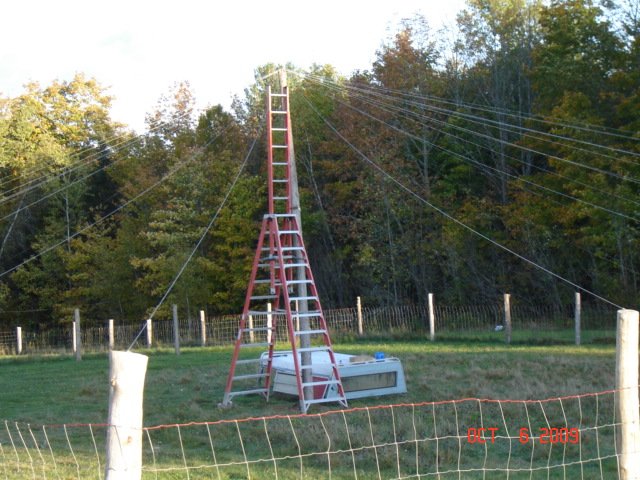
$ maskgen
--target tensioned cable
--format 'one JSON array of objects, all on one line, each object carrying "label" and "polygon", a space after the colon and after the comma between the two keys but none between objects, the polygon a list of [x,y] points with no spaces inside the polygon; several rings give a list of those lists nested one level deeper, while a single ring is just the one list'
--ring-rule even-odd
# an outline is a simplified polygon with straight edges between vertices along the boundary
[{"label": "tensioned cable", "polygon": [[469,226],[430,202],[395,178],[360,150],[337,130],[317,109],[303,94],[303,97],[306,102],[324,123],[363,160],[402,190],[459,226],[499,248],[527,263],[564,282],[594,297],[619,309],[624,308],[617,304],[579,285],[505,246],[493,239]]},{"label": "tensioned cable", "polygon": [[[190,157],[176,166],[157,181],[124,203],[98,219],[84,227],[68,237],[40,251],[36,254],[30,257],[19,264],[1,273],[0,278],[12,272],[60,246],[83,233],[98,224],[109,218],[130,204],[134,202],[155,188],[169,178],[186,165],[192,162],[196,157],[198,152],[194,152]],[[201,150],[203,150],[228,131],[232,127],[230,126],[208,142]]]},{"label": "tensioned cable", "polygon": [[[3,193],[8,195],[0,199],[0,204],[27,193],[48,183],[55,179],[62,178],[87,165],[97,159],[106,151],[110,153],[115,153],[143,139],[150,133],[154,132],[162,127],[170,124],[167,122],[156,122],[156,125],[145,134],[126,139],[119,143],[112,145],[108,144],[98,152],[93,149],[87,148],[82,151],[93,151],[92,154],[71,165],[63,167],[58,173],[45,175],[29,180],[18,186],[8,190]],[[91,174],[78,180],[80,181],[121,161],[117,160],[101,167]],[[184,112],[176,118],[179,120],[188,117],[190,113]],[[33,171],[35,172],[45,170],[48,166],[42,166]],[[72,153],[71,157],[79,157],[82,152]],[[124,133],[113,138],[117,139],[120,137],[124,138],[128,134]],[[9,216],[19,213],[19,210],[11,213]],[[41,200],[39,200],[25,207],[26,208]],[[4,216],[1,220],[8,217]]]},{"label": "tensioned cable", "polygon": [[[640,219],[628,215],[611,209],[544,186],[530,180],[518,177],[502,170],[473,160],[468,157],[456,152],[453,152],[436,144],[429,142],[433,146],[450,154],[477,165],[483,173],[487,173],[484,169],[490,169],[519,181],[525,182],[558,195],[592,206],[597,209],[638,222]],[[640,203],[612,192],[606,192],[601,189],[592,186],[557,173],[532,164],[531,167],[544,171],[553,175],[583,186],[591,190],[615,197],[621,200],[638,205]],[[409,136],[415,140],[424,143],[424,139],[411,134],[400,128],[390,124],[354,106],[337,98],[336,101],[353,110],[405,135]],[[385,104],[381,105],[368,99],[364,100],[389,114],[394,112],[388,108],[395,108],[396,113],[405,114],[409,119],[409,114],[413,116],[415,112],[397,107],[389,107]],[[429,125],[428,127],[445,135],[452,136],[458,140],[468,143],[482,149],[488,148],[463,137],[459,137],[449,132]],[[509,155],[504,155],[508,158],[526,164],[523,160],[515,158]],[[418,120],[411,119],[413,122]],[[418,124],[425,126],[423,123]]]},{"label": "tensioned cable", "polygon": [[[634,165],[640,165],[640,163],[635,161],[603,153],[596,151],[588,150],[582,147],[559,142],[557,140],[581,144],[594,148],[602,150],[608,150],[618,153],[635,157],[639,157],[640,153],[634,152],[583,140],[573,137],[569,137],[513,124],[454,110],[437,107],[431,105],[409,101],[405,101],[406,104],[412,106],[428,111],[438,113],[442,113],[452,117],[461,118],[473,123],[485,126],[490,126],[527,138],[595,155],[622,163],[626,163]],[[386,95],[374,94],[379,98],[390,101],[402,100],[397,97],[393,97]],[[364,95],[368,94],[367,89],[349,86],[345,88],[353,89]],[[542,137],[533,134],[543,135]]]},{"label": "tensioned cable", "polygon": [[[110,138],[100,139],[106,143],[108,148],[116,148],[121,146],[122,144],[115,143],[114,145],[107,143],[110,141],[115,142],[116,140],[123,139],[122,143],[125,144],[135,141],[145,136],[158,130],[164,126],[169,124],[169,122],[158,121],[154,121],[149,129],[145,134],[134,135],[132,140],[128,131],[124,131]],[[87,146],[78,151],[71,154],[71,157],[79,157],[87,152],[94,152],[89,158],[99,155],[104,149],[96,153],[94,147]],[[30,169],[25,171],[27,174],[32,175],[39,171],[45,170],[48,166],[34,166]],[[190,116],[194,112],[180,112],[172,121],[181,120]],[[18,179],[14,177],[4,181],[0,181],[0,186],[3,186],[7,183]],[[73,162],[70,166],[62,166],[61,170],[72,170]],[[76,164],[85,163],[86,159],[82,159]],[[25,182],[25,184],[35,180],[34,179]],[[13,190],[21,187],[13,187]],[[40,179],[45,177],[44,174]]]},{"label": "tensioned cable", "polygon": [[[258,136],[253,141],[249,150],[237,172],[235,177],[217,210],[208,223],[198,241],[185,261],[173,279],[162,297],[151,313],[148,318],[153,320],[153,318],[172,290],[185,270],[214,224],[223,208],[226,204],[240,177],[257,142]],[[127,350],[130,351],[147,327],[147,324],[145,323]]]},{"label": "tensioned cable", "polygon": [[[519,149],[528,152],[544,156],[558,161],[589,170],[624,181],[637,184],[640,184],[640,180],[629,176],[624,176],[610,171],[584,164],[555,155],[538,151],[532,148],[510,142],[504,139],[497,138],[490,135],[481,133],[452,123],[448,123],[433,117],[429,117],[404,109],[404,111],[408,112],[415,116],[419,116],[442,125],[442,126],[452,128],[461,131],[470,135],[484,138],[490,141],[500,143],[503,145]],[[359,97],[355,96],[355,98],[360,98],[364,101],[376,106],[376,102],[368,97]],[[389,108],[393,108],[397,110],[403,111],[402,107],[381,103]],[[630,163],[636,164],[634,161]]]},{"label": "tensioned cable", "polygon": [[[499,174],[504,175],[516,181],[519,181],[558,195],[590,206],[614,215],[622,217],[635,222],[640,222],[640,219],[579,198],[553,189],[524,178],[512,174],[504,170],[477,161],[467,156],[441,146],[437,144],[431,143],[432,146],[451,155],[476,165],[480,170],[487,169],[491,170]],[[406,136],[423,143],[424,139],[401,128],[390,124],[364,111],[344,102],[337,100],[340,103],[353,110],[378,122]],[[460,140],[470,143],[478,147],[485,148],[480,145],[476,144],[465,139],[456,137]],[[447,134],[445,131],[437,130],[442,133]],[[506,158],[518,160],[510,156]],[[623,196],[622,200],[627,200]]]},{"label": "tensioned cable", "polygon": [[[640,141],[639,137],[617,133],[625,130],[584,123],[580,124],[563,121],[529,113],[525,113],[503,107],[497,107],[489,105],[466,102],[459,100],[455,101],[434,95],[429,95],[424,93],[404,91],[378,85],[370,85],[365,88],[411,98],[417,98],[423,100],[429,100],[439,103],[456,107],[465,107],[471,110],[476,110],[508,116],[521,120],[527,120],[558,127],[568,128],[629,140],[636,142]],[[304,76],[323,82],[332,82],[328,79],[308,72],[303,72]],[[300,72],[291,71],[296,75],[302,76]],[[640,154],[632,152],[627,152],[636,155]]]},{"label": "tensioned cable", "polygon": [[[422,124],[418,120],[409,118],[415,116],[423,117],[422,116],[410,110],[395,106],[382,103],[382,107],[380,103],[365,97],[362,100],[390,114],[397,113],[403,114],[408,118],[419,123],[419,125],[432,129],[438,132],[482,149],[490,148],[487,146],[483,146],[468,139],[454,134],[443,129],[439,129],[435,126]],[[550,170],[544,168],[534,164],[530,164],[529,166],[536,169],[564,179],[573,183],[584,186],[585,188],[602,193],[608,196],[612,196],[624,201],[638,205],[640,203],[632,199],[611,192],[607,192],[595,187]],[[340,100],[336,101],[367,116],[371,116],[357,108]],[[505,154],[505,157],[516,161],[525,165],[529,165],[523,160]],[[446,122],[440,121],[434,118],[427,118],[445,126],[449,125]],[[418,141],[425,142],[423,138],[417,138]],[[383,122],[391,128],[396,128],[385,122]],[[491,139],[498,140],[493,137],[483,135]],[[518,146],[507,142],[508,146]],[[382,122],[380,119],[373,117],[377,121]],[[474,132],[466,130],[471,134]]]}]

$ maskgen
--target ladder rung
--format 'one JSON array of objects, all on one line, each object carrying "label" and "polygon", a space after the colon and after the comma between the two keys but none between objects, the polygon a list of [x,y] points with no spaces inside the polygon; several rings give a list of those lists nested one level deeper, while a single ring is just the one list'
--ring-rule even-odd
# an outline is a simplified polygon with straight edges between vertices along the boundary
[{"label": "ladder rung", "polygon": [[247,328],[242,330],[244,334],[245,333],[258,332],[273,330],[273,328],[271,327],[255,327],[253,328]]},{"label": "ladder rung", "polygon": [[336,385],[340,383],[338,380],[332,379],[334,380],[318,381],[310,382],[306,383],[302,383],[302,386],[305,387],[319,386],[326,385]]},{"label": "ladder rung", "polygon": [[286,95],[288,94],[276,93],[271,93],[270,96],[273,97],[280,97],[280,98],[288,96]]},{"label": "ladder rung", "polygon": [[251,300],[270,300],[275,299],[278,297],[275,295],[257,295],[251,297]]},{"label": "ladder rung", "polygon": [[288,197],[273,197],[273,200],[277,200],[282,201],[287,200],[290,198]]},{"label": "ladder rung", "polygon": [[302,247],[282,247],[282,251],[302,251],[305,249]]},{"label": "ladder rung", "polygon": [[296,301],[306,301],[304,300],[318,301],[318,297],[316,296],[304,296],[300,297],[289,297],[289,301],[291,302]]},{"label": "ladder rung", "polygon": [[270,346],[270,343],[266,342],[261,342],[263,343],[249,343],[239,344],[240,348],[256,347],[262,347],[262,348]]},{"label": "ladder rung", "polygon": [[273,183],[283,184],[288,182],[288,180],[286,179],[275,179],[274,178]]},{"label": "ladder rung", "polygon": [[254,316],[266,315],[270,314],[271,315],[281,315],[285,312],[278,309],[274,311],[270,312],[269,312],[265,310],[249,310],[247,313]]},{"label": "ladder rung", "polygon": [[286,264],[285,263],[284,268],[293,268],[301,267],[305,267],[309,266],[305,263],[289,263],[291,264]]},{"label": "ladder rung", "polygon": [[287,128],[279,127],[272,127],[271,129],[272,131],[285,132],[289,130]]},{"label": "ladder rung", "polygon": [[234,381],[237,380],[253,379],[258,378],[263,378],[267,376],[267,374],[265,373],[258,373],[254,374],[250,374],[234,376],[233,379]]},{"label": "ladder rung", "polygon": [[273,217],[278,218],[294,218],[297,216],[294,214],[273,214]]},{"label": "ladder rung", "polygon": [[[272,280],[268,279],[256,279],[255,281],[254,279],[254,284],[270,284]],[[281,286],[281,285],[277,280],[274,284],[274,286]]]},{"label": "ladder rung", "polygon": [[290,281],[286,281],[287,285],[305,284],[309,284],[313,283],[312,280],[292,280]]},{"label": "ladder rung", "polygon": [[282,235],[290,235],[294,234],[299,235],[299,230],[281,230],[279,233]]},{"label": "ladder rung", "polygon": [[322,317],[321,316],[323,315],[321,315],[319,310],[315,310],[317,311],[301,313],[292,314],[299,318]]},{"label": "ladder rung", "polygon": [[289,148],[288,147],[288,145],[272,145],[272,148],[283,149]]},{"label": "ladder rung", "polygon": [[286,114],[289,113],[285,110],[272,110],[271,113],[274,114]]},{"label": "ladder rung", "polygon": [[320,330],[312,330],[296,331],[295,334],[297,336],[306,335],[323,334],[327,334],[327,330],[322,329]]},{"label": "ladder rung", "polygon": [[288,164],[288,162],[272,162],[272,165],[275,166],[287,166]]},{"label": "ladder rung", "polygon": [[330,350],[331,349],[327,346],[322,346],[324,347],[311,347],[299,348],[298,347],[297,352],[301,353],[310,352],[325,352]]},{"label": "ladder rung", "polygon": [[259,393],[267,393],[267,389],[263,388],[257,388],[259,389],[255,389],[240,391],[231,392],[229,393],[230,397],[241,395],[245,395]]}]

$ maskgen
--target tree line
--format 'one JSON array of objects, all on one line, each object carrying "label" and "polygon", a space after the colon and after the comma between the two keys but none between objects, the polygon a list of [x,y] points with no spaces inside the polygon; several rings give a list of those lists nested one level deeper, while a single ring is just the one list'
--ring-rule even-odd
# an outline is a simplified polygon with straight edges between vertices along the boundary
[{"label": "tree line", "polygon": [[[401,22],[394,33],[383,42],[370,69],[342,76],[331,65],[314,65],[305,71],[288,64],[292,114],[305,239],[324,307],[350,306],[357,295],[370,305],[422,303],[430,291],[447,303],[494,302],[505,292],[530,303],[569,303],[577,285],[622,306],[637,307],[640,258],[638,222],[640,217],[640,5],[638,0],[605,1],[581,0],[468,0],[453,30],[437,30],[419,15]],[[248,161],[211,230],[158,314],[168,315],[170,303],[218,314],[241,312],[261,217],[266,209],[266,143],[263,129],[265,85],[278,88],[275,64],[256,68],[256,82],[235,98],[230,112],[216,105],[197,115],[188,82],[177,83],[147,116],[147,133],[138,136],[109,117],[111,100],[97,80],[80,75],[45,87],[30,83],[20,96],[0,100],[0,328],[17,324],[47,326],[70,321],[73,308],[81,307],[88,319],[140,321],[156,305],[222,203],[246,157]]]}]

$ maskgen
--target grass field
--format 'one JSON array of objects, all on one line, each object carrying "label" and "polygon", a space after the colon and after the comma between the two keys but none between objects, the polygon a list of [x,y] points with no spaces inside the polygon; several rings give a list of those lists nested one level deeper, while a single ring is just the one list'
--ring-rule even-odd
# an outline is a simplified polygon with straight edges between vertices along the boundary
[{"label": "grass field", "polygon": [[[163,468],[179,468],[159,474],[158,478],[186,478],[180,443],[184,446],[187,463],[194,461],[189,478],[247,478],[247,466],[242,464],[243,453],[258,458],[283,457],[281,462],[258,462],[250,467],[253,478],[274,477],[277,468],[278,478],[324,478],[330,461],[333,478],[376,478],[379,470],[383,479],[406,476],[399,459],[404,448],[418,470],[429,471],[428,459],[437,458],[440,471],[462,469],[468,463],[492,471],[490,478],[503,478],[500,455],[509,458],[510,478],[530,478],[530,464],[552,465],[573,454],[569,445],[554,450],[541,447],[517,453],[517,442],[503,441],[492,450],[460,440],[460,428],[476,425],[516,428],[536,421],[559,424],[580,426],[602,424],[602,418],[612,419],[612,402],[586,399],[581,402],[550,402],[546,408],[526,407],[521,404],[488,404],[479,410],[475,402],[352,412],[347,417],[331,414],[321,417],[270,420],[269,435],[265,440],[265,421],[198,426],[149,431],[155,451],[145,453],[145,465],[155,459],[154,475]],[[384,342],[369,340],[336,345],[336,351],[366,355],[380,350],[403,361],[409,392],[401,395],[350,401],[350,407],[436,402],[474,397],[507,400],[543,399],[612,390],[615,370],[614,345],[552,346],[504,345],[498,342],[428,341],[420,340]],[[41,425],[80,424],[101,424],[107,420],[108,362],[106,354],[85,355],[81,362],[62,356],[30,358],[0,357],[0,418],[11,421],[0,435],[0,464],[4,458],[6,478],[31,478],[50,467],[40,466],[39,456],[47,457],[43,451],[13,454],[8,436],[19,444],[13,425],[34,425],[34,442],[40,442]],[[145,389],[144,426],[298,414],[296,400],[274,396],[268,404],[259,396],[237,398],[233,409],[218,409],[231,356],[230,347],[184,349],[179,357],[169,350],[140,351],[150,356]],[[49,427],[47,443],[61,478],[98,478],[105,429],[69,426],[66,432],[60,428]],[[576,478],[566,468],[579,468],[583,478],[601,478],[601,470],[615,474],[615,460],[575,465],[559,469],[540,469],[540,478]],[[611,428],[590,440],[588,436],[598,429],[585,428],[579,459],[597,447],[600,457],[615,453]],[[311,455],[303,461],[296,456],[306,439],[313,446],[328,441],[338,453],[326,458]],[[212,431],[220,464],[234,455],[241,465],[227,467],[224,471],[194,468],[201,464],[211,464]],[[419,453],[417,443],[408,440],[419,429],[427,439],[440,439],[422,443]],[[28,466],[21,475],[9,469],[17,456]],[[309,413],[325,413],[337,407],[329,404],[313,408]],[[471,466],[461,478],[483,478]],[[366,440],[375,436],[380,448],[366,448]],[[238,434],[242,428],[246,443],[238,445]],[[22,435],[31,437],[31,431],[22,426]],[[440,478],[460,478],[456,472],[449,477],[441,473]],[[86,470],[77,470],[84,460],[87,464]],[[328,438],[327,424],[335,434]],[[522,477],[518,477],[518,468],[523,468]],[[341,444],[349,440],[350,448]]]}]

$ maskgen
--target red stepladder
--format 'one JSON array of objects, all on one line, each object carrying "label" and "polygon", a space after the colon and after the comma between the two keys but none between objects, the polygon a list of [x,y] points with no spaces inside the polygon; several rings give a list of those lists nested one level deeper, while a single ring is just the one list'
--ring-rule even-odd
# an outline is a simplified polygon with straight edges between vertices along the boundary
[{"label": "red stepladder", "polygon": [[[336,402],[345,407],[347,403],[326,323],[302,235],[293,150],[293,139],[289,106],[289,94],[285,75],[281,74],[280,93],[274,93],[267,86],[266,99],[266,114],[268,178],[268,211],[263,218],[225,390],[222,407],[231,406],[233,398],[240,395],[261,394],[268,400],[272,384],[273,358],[280,350],[276,350],[277,332],[283,335],[280,345],[286,344],[293,360],[300,409],[304,414],[312,404]],[[322,378],[314,377],[312,359],[314,354],[327,357],[331,368],[331,376]],[[330,396],[316,395],[315,391],[328,391],[331,388],[336,394]],[[287,328],[276,329],[283,320]]]}]

